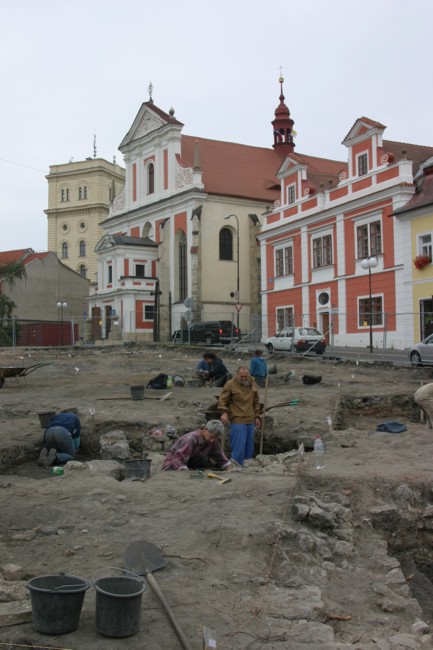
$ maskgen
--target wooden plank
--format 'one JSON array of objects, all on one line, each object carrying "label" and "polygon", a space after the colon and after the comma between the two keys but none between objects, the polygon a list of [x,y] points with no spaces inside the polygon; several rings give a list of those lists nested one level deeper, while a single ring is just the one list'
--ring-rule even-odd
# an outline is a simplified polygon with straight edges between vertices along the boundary
[{"label": "wooden plank", "polygon": [[[170,392],[163,395],[144,395],[143,399],[147,399],[163,401],[167,399],[172,393]],[[133,398],[130,396],[115,396],[111,397],[100,397],[95,399],[100,400],[106,400],[104,401],[113,400],[130,400]],[[140,400],[132,400],[135,401],[142,401]]]}]

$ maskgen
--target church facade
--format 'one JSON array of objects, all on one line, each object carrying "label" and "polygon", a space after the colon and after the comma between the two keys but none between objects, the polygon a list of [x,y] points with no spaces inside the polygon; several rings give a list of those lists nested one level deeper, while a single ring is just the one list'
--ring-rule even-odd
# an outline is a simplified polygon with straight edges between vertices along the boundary
[{"label": "church facade", "polygon": [[410,217],[398,211],[418,192],[415,180],[422,162],[433,156],[433,148],[390,141],[384,138],[385,125],[364,116],[356,120],[342,142],[348,151],[345,162],[300,154],[295,151],[293,120],[285,101],[281,77],[279,102],[270,125],[271,147],[264,148],[185,135],[172,109],[163,112],[150,97],[141,107],[119,147],[125,159],[125,185],[113,200],[108,216],[102,223],[105,234],[95,247],[98,257],[97,283],[88,302],[93,339],[114,337],[126,341],[170,340],[173,332],[191,321],[232,320],[250,340],[259,341],[288,325],[316,325],[332,344],[374,348],[385,344],[400,348],[409,347],[423,330],[413,308],[412,248],[406,244],[411,239]]}]

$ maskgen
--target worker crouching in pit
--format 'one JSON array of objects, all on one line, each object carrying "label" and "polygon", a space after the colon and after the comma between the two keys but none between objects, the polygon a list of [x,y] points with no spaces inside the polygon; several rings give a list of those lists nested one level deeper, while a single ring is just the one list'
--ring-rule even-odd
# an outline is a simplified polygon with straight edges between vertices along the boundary
[{"label": "worker crouching in pit", "polygon": [[221,470],[225,470],[230,469],[231,463],[222,451],[220,442],[224,431],[222,423],[218,420],[210,420],[201,429],[187,433],[180,437],[175,443],[168,453],[162,466],[162,470],[174,470],[207,469],[209,468]]},{"label": "worker crouching in pit", "polygon": [[38,463],[44,467],[49,467],[54,464],[63,465],[70,461],[75,459],[76,452],[80,446],[81,426],[80,420],[75,414],[68,412],[61,412],[54,415],[51,419],[49,425],[44,433],[44,447],[41,451],[39,456]]}]

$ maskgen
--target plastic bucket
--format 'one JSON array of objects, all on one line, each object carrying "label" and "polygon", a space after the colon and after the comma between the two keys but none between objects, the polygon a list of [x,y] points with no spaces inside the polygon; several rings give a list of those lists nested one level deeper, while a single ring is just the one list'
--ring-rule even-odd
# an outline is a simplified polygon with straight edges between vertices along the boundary
[{"label": "plastic bucket", "polygon": [[47,634],[56,635],[70,633],[77,629],[85,594],[90,585],[88,581],[80,577],[61,574],[45,575],[33,578],[27,582],[26,586],[30,591],[33,619],[33,626],[36,631]]},{"label": "plastic bucket", "polygon": [[175,386],[180,387],[184,387],[186,382],[185,383],[185,379],[180,375],[174,375],[172,379],[174,387]]},{"label": "plastic bucket", "polygon": [[130,388],[132,400],[143,400],[144,398],[144,390],[145,390],[144,386],[131,386]]},{"label": "plastic bucket", "polygon": [[38,416],[41,427],[45,429],[48,427],[50,422],[52,418],[56,413],[55,411],[49,411],[51,412],[39,413]]},{"label": "plastic bucket", "polygon": [[150,476],[150,469],[151,459],[145,458],[141,459],[125,460],[124,463],[124,472],[125,478],[135,477],[148,479]]},{"label": "plastic bucket", "polygon": [[117,576],[101,577],[94,580],[94,584],[96,592],[96,629],[102,635],[115,638],[126,637],[137,633],[139,629],[142,595],[145,589],[145,585],[139,577],[126,571],[124,575]]}]

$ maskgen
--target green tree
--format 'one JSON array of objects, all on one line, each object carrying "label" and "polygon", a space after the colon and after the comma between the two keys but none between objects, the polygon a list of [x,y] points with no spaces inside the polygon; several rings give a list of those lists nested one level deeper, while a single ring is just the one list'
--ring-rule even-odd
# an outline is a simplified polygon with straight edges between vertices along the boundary
[{"label": "green tree", "polygon": [[2,287],[5,283],[10,289],[12,289],[16,281],[26,277],[26,273],[24,265],[22,262],[8,262],[10,263],[0,264],[0,320],[9,319],[11,318],[13,310],[16,306],[13,300],[11,299],[3,293]]}]

